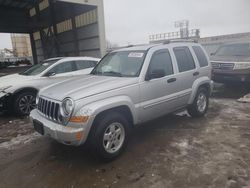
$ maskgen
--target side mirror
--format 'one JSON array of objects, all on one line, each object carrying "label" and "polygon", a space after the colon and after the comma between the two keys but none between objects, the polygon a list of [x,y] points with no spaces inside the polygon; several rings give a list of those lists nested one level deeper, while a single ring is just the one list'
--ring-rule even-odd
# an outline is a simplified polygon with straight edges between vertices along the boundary
[{"label": "side mirror", "polygon": [[152,79],[160,78],[165,76],[165,71],[161,69],[156,69],[154,70],[150,73],[147,75],[146,80],[147,81],[151,80]]},{"label": "side mirror", "polygon": [[47,77],[51,77],[56,75],[56,73],[54,72],[50,72],[46,74]]}]

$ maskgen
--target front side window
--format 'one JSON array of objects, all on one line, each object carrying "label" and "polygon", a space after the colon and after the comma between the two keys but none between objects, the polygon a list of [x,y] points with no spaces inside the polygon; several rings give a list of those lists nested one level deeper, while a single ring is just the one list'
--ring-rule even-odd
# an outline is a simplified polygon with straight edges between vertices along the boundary
[{"label": "front side window", "polygon": [[219,48],[216,52],[215,55],[220,56],[243,56],[250,57],[250,43],[238,43],[236,44],[230,44],[224,45],[220,47]]},{"label": "front side window", "polygon": [[51,73],[60,74],[70,72],[75,71],[75,68],[73,62],[69,62],[71,61],[67,62],[61,63],[52,68],[49,72]]},{"label": "front side window", "polygon": [[58,59],[56,60],[50,60],[44,61],[41,63],[37,64],[33,66],[27,70],[19,74],[22,75],[28,76],[37,75],[41,73],[50,67],[55,63],[59,60]]},{"label": "front side window", "polygon": [[174,48],[174,53],[176,58],[179,71],[179,72],[183,72],[188,71],[194,69],[195,69],[195,63],[193,59],[192,55],[188,47],[178,47]]},{"label": "front side window", "polygon": [[149,70],[148,74],[152,74],[160,70],[164,72],[164,74],[162,76],[172,75],[174,73],[173,70],[172,61],[168,50],[162,50],[155,52],[152,57],[149,68]]},{"label": "front side window", "polygon": [[114,52],[109,54],[105,56],[92,72],[91,74],[98,75],[108,76],[123,77],[138,77],[140,73],[144,60],[146,53],[145,51],[122,51],[118,52]]},{"label": "front side window", "polygon": [[200,46],[194,46],[192,47],[195,53],[200,65],[200,67],[203,67],[208,66],[208,61],[206,56],[204,52]]}]

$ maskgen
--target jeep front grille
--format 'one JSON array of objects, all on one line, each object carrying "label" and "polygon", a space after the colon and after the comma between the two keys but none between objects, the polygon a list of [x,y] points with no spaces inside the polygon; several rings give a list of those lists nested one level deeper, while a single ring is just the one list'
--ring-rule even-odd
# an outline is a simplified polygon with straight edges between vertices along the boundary
[{"label": "jeep front grille", "polygon": [[40,97],[38,102],[37,109],[46,117],[55,121],[60,121],[60,120],[59,103],[54,102],[49,100],[44,99]]},{"label": "jeep front grille", "polygon": [[211,62],[212,66],[213,69],[217,69],[228,70],[233,70],[234,66],[234,63],[223,63],[215,62]]}]

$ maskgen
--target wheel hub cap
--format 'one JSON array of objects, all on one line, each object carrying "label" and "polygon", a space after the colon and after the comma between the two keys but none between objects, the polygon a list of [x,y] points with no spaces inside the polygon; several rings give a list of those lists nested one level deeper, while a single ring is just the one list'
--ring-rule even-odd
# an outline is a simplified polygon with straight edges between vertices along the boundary
[{"label": "wheel hub cap", "polygon": [[23,96],[19,101],[19,107],[20,111],[24,114],[29,114],[31,110],[33,110],[34,109],[36,105],[35,101],[35,97],[31,95],[25,95],[27,96]]},{"label": "wheel hub cap", "polygon": [[207,104],[207,98],[205,94],[204,93],[200,93],[198,97],[197,103],[198,111],[200,112],[204,112],[206,108]]},{"label": "wheel hub cap", "polygon": [[114,153],[119,150],[122,146],[125,138],[125,132],[124,128],[121,123],[116,122],[118,123],[113,123],[109,125],[106,129],[104,133],[103,141],[103,145],[105,149],[108,153]]}]

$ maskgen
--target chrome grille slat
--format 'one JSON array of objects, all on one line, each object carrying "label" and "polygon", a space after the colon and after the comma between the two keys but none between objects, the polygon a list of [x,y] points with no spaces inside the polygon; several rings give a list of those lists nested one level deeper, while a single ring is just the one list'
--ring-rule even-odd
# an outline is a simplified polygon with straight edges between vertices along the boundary
[{"label": "chrome grille slat", "polygon": [[59,111],[59,103],[54,102],[49,100],[44,99],[40,97],[38,101],[38,109],[40,112],[41,113],[46,117],[55,121],[59,121],[59,113],[58,115]]},{"label": "chrome grille slat", "polygon": [[227,70],[233,70],[234,66],[234,63],[225,63],[215,62],[211,62],[213,70],[214,69],[220,69],[224,70],[222,69]]}]

